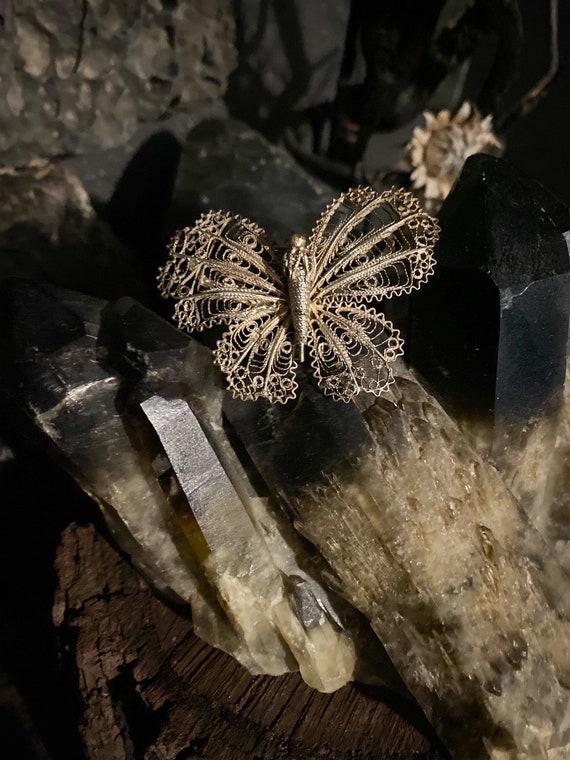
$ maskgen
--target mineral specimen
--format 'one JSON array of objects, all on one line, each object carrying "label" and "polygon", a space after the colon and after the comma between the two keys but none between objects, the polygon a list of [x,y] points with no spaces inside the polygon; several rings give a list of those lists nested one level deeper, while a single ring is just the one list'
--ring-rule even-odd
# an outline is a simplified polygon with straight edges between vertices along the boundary
[{"label": "mineral specimen", "polygon": [[570,262],[567,241],[563,233],[570,229],[570,213],[561,203],[506,162],[483,154],[469,158],[458,182],[439,213],[442,230],[436,253],[438,264],[434,278],[413,299],[413,315],[409,341],[411,362],[435,390],[483,455],[491,458],[541,531],[548,533],[543,505],[546,483],[558,424],[564,384],[570,304]]},{"label": "mineral specimen", "polygon": [[402,366],[392,392],[361,413],[354,406],[336,405],[307,386],[298,404],[284,409],[269,408],[262,402],[243,405],[227,396],[224,408],[266,482],[285,500],[299,530],[316,546],[335,573],[336,588],[368,618],[407,685],[457,760],[562,758],[570,749],[570,581],[493,468],[479,457],[440,406]]},{"label": "mineral specimen", "polygon": [[[16,280],[3,285],[2,306],[11,317],[1,341],[7,361],[2,366],[3,385],[12,399],[32,417],[39,428],[49,437],[58,442],[58,454],[66,466],[76,472],[83,488],[96,499],[105,513],[118,518],[114,523],[125,538],[130,537],[127,551],[141,545],[148,549],[145,556],[135,553],[135,561],[150,573],[162,590],[172,589],[184,599],[194,592],[195,583],[184,568],[173,542],[165,540],[167,507],[161,489],[145,475],[131,447],[128,434],[115,407],[115,399],[121,385],[121,378],[108,372],[96,360],[97,335],[101,311],[105,302],[75,293]],[[159,555],[163,557],[164,567],[160,569]],[[122,449],[125,456],[117,456]]]},{"label": "mineral specimen", "polygon": [[[362,617],[322,584],[323,564],[266,496],[257,494],[221,427],[222,391],[208,351],[135,302],[125,298],[114,305],[49,286],[17,281],[3,287],[3,305],[13,317],[13,331],[2,339],[10,363],[3,367],[3,384],[9,396],[51,440],[58,459],[99,504],[119,542],[155,586],[175,599],[191,603],[195,630],[203,639],[229,652],[254,673],[278,674],[299,668],[307,683],[323,691],[333,691],[353,679],[358,666],[362,674],[396,684],[400,682]],[[159,434],[161,449],[147,419]]]},{"label": "mineral specimen", "polygon": [[[155,586],[178,603],[191,602],[195,629],[207,641],[229,652],[253,672],[279,673],[298,666],[307,682],[322,690],[336,689],[352,677],[398,682],[366,622],[367,618],[409,688],[457,760],[559,760],[570,752],[570,581],[493,467],[480,457],[431,395],[400,365],[392,391],[370,405],[337,404],[317,393],[310,378],[302,377],[299,399],[279,408],[227,399],[209,351],[127,297],[113,304],[49,286],[20,281],[4,286],[0,300],[2,309],[3,386],[12,405],[24,411],[48,438],[55,455],[100,505],[117,539]],[[438,360],[455,382],[441,385],[459,409],[477,388],[469,432],[498,463],[497,441],[508,447],[511,486],[516,490],[530,458],[530,443],[514,436],[532,423],[529,400],[545,412],[536,425],[554,430],[561,399],[560,365],[564,366],[568,259],[559,237],[565,216],[536,191],[549,213],[513,222],[515,244],[530,229],[553,255],[547,266],[526,247],[522,263],[514,261],[486,202],[474,208],[493,233],[492,281],[479,270],[481,248],[472,247],[472,270],[466,273],[452,261],[442,267],[442,281],[482,284],[471,300],[480,311],[487,292],[498,311],[484,315],[483,367],[456,349],[454,362],[443,341],[431,336]],[[281,153],[237,123],[209,122],[198,127],[187,141],[174,204],[186,214],[213,205],[253,215],[282,237],[311,223],[329,191],[307,180]],[[548,487],[558,494],[548,518],[565,549],[565,471],[563,466]],[[480,321],[465,321],[465,297],[445,317],[448,338],[468,324],[467,336],[479,337]],[[276,186],[278,201],[253,210],[256,175],[263,187]],[[552,369],[544,389],[524,361],[524,352]],[[541,503],[546,467],[540,483],[517,491],[531,507]],[[522,305],[531,312],[547,302],[544,333],[537,318],[525,323]],[[442,220],[451,255],[457,212]],[[525,326],[520,351],[508,359],[516,324]],[[490,163],[484,175],[497,184],[504,166]],[[525,398],[515,399],[505,378],[497,395],[499,368]],[[479,241],[482,233],[464,221],[466,238]],[[564,426],[557,445],[562,453],[569,447]],[[412,357],[422,334],[415,323]],[[281,203],[293,187],[295,203]],[[242,162],[238,145],[253,162]],[[508,279],[520,267],[522,280]],[[424,313],[425,331],[433,314]]]},{"label": "mineral specimen", "polygon": [[182,399],[167,400],[155,395],[142,403],[143,410],[157,432],[190,508],[178,516],[190,544],[212,586],[216,589],[233,624],[242,636],[254,662],[250,669],[277,675],[293,668],[291,652],[295,654],[306,682],[325,691],[334,690],[351,679],[355,666],[354,649],[348,636],[337,633],[338,621],[319,602],[309,579],[299,576],[300,568],[287,581],[293,593],[288,595],[278,566],[273,563],[261,530],[269,531],[267,518],[257,525],[249,518],[241,500],[188,404]]},{"label": "mineral specimen", "polygon": [[[368,661],[373,648],[361,615],[367,618],[409,688],[455,757],[461,760],[541,760],[564,756],[570,749],[570,581],[490,464],[483,462],[435,400],[400,364],[392,392],[369,406],[339,405],[318,393],[306,377],[300,397],[286,406],[238,402],[223,392],[208,351],[129,299],[110,304],[47,286],[18,282],[4,288],[2,303],[12,316],[13,334],[4,336],[3,382],[11,398],[49,438],[60,461],[98,502],[123,546],[158,587],[191,603],[196,630],[208,641],[232,653],[253,672],[281,672],[297,665],[307,682],[323,690],[334,689],[365,669],[392,678],[381,649]],[[284,504],[285,513],[275,508],[275,496]]]}]

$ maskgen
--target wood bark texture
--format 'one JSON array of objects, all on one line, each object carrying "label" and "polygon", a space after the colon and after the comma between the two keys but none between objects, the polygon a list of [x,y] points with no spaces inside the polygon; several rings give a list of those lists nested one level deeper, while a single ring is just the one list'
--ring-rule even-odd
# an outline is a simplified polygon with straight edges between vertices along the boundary
[{"label": "wood bark texture", "polygon": [[73,523],[65,529],[55,558],[59,582],[54,605],[54,617],[69,671],[73,673],[82,701],[78,727],[88,760],[189,760],[194,757],[230,760],[278,758],[309,759],[435,760],[443,757],[420,714],[386,690],[353,684],[332,694],[322,694],[307,687],[296,673],[282,677],[253,677],[229,656],[208,646],[194,635],[190,617],[157,597],[123,556],[90,524],[82,526]]}]

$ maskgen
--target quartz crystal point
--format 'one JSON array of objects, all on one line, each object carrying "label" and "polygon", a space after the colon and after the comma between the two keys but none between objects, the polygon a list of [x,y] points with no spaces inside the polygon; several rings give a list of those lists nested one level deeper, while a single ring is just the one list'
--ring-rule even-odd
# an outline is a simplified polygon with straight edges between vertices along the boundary
[{"label": "quartz crystal point", "polygon": [[[113,304],[50,286],[18,280],[3,287],[3,304],[14,327],[1,337],[9,360],[3,367],[3,384],[10,398],[50,440],[58,459],[99,504],[119,542],[157,588],[191,604],[196,633],[210,643],[231,653],[252,672],[276,674],[299,668],[308,684],[325,692],[337,689],[355,676],[356,656],[376,659],[369,675],[395,681],[392,668],[360,615],[318,581],[320,559],[267,498],[257,494],[223,431],[221,409],[223,393],[209,351],[129,298]],[[160,439],[158,444],[150,419]]]},{"label": "quartz crystal point", "polygon": [[121,391],[122,377],[103,368],[97,360],[97,338],[104,301],[57,288],[16,280],[2,288],[2,305],[10,319],[3,324],[12,325],[11,333],[2,335],[7,362],[2,366],[3,385],[12,401],[30,417],[38,428],[52,441],[59,462],[72,473],[82,487],[100,506],[118,540],[141,571],[162,591],[184,600],[192,599],[196,628],[204,629],[203,638],[214,643],[223,641],[226,648],[239,658],[239,646],[214,598],[207,601],[199,591],[197,575],[181,555],[169,524],[169,506],[160,486],[152,474],[151,458],[145,462],[133,445],[129,431],[117,411],[116,403]]},{"label": "quartz crystal point", "polygon": [[543,535],[548,535],[547,510],[543,507],[546,484],[559,422],[565,376],[570,299],[570,259],[565,232],[570,230],[570,214],[564,205],[536,183],[526,178],[507,162],[487,155],[470,156],[456,185],[440,211],[441,234],[435,255],[438,263],[433,279],[412,298],[413,316],[409,340],[411,364],[418,369],[479,450],[496,464],[509,488],[517,496]]},{"label": "quartz crystal point", "polygon": [[[184,399],[167,400],[155,395],[142,403],[143,410],[157,431],[205,543],[204,558],[201,563],[212,585],[224,601],[224,607],[244,639],[262,672],[278,675],[290,669],[291,650],[298,654],[302,672],[307,682],[323,691],[342,685],[337,673],[350,674],[354,671],[354,651],[347,636],[343,646],[335,647],[337,633],[327,620],[327,610],[319,606],[309,585],[297,578],[300,585],[306,585],[307,610],[297,618],[290,607],[292,603],[299,609],[294,597],[287,598],[281,576],[253,522],[248,518],[240,499],[191,409]],[[319,676],[319,667],[314,664],[324,667],[324,674]]]},{"label": "quartz crystal point", "polygon": [[[261,620],[256,624],[253,606],[249,611],[238,594],[231,595],[239,585],[249,594],[252,605],[262,608],[290,649],[289,656],[284,658],[277,642],[272,656],[281,663],[270,665],[263,647],[253,652],[254,663],[242,659],[252,672],[276,673],[276,668],[290,667],[295,659],[307,684],[323,691],[331,691],[341,686],[357,674],[360,680],[385,683],[398,690],[406,691],[381,646],[375,641],[362,617],[317,581],[323,570],[319,556],[292,528],[288,520],[266,495],[260,497],[251,483],[222,427],[222,392],[219,373],[212,365],[210,352],[132,300],[125,299],[104,309],[100,334],[100,353],[104,351],[108,361],[126,376],[143,372],[144,398],[154,391],[162,392],[174,405],[181,397],[190,407],[185,415],[172,417],[172,425],[155,426],[164,447],[179,464],[182,459],[177,452],[188,432],[181,418],[187,416],[191,428],[194,412],[204,431],[204,446],[213,448],[226,474],[224,485],[227,498],[203,503],[203,493],[198,499],[198,507],[191,497],[173,507],[186,538],[191,537],[191,552],[201,558],[207,547],[201,566],[243,638],[257,637],[255,629],[261,629]],[[241,566],[232,554],[238,554],[243,546],[238,539],[238,525],[242,536],[248,535],[248,551]],[[178,345],[181,340],[186,348],[177,361],[172,352],[164,350],[167,344]],[[152,419],[151,406],[164,405],[155,395],[143,405],[144,413]],[[266,596],[252,594],[255,582],[266,584]],[[236,573],[224,572],[224,559],[232,558]],[[268,565],[267,549],[278,573]],[[199,455],[195,448],[191,452],[186,445],[187,457]],[[263,541],[256,540],[250,521]],[[217,511],[216,520],[209,514],[215,507]],[[252,583],[248,592],[243,577]],[[179,480],[169,488],[178,488]]]},{"label": "quartz crystal point", "polygon": [[224,409],[266,482],[281,495],[299,530],[314,544],[330,566],[334,586],[367,617],[407,685],[457,760],[542,760],[570,756],[570,707],[570,581],[504,484],[496,469],[481,459],[433,397],[400,364],[392,391],[360,413],[354,405],[335,404],[307,386],[299,401],[284,408],[268,407],[263,401],[245,405],[226,396]]}]

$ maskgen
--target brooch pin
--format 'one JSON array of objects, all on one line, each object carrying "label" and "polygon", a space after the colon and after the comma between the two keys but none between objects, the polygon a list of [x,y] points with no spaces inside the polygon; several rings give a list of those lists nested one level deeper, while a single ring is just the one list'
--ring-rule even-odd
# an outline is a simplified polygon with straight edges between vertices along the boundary
[{"label": "brooch pin", "polygon": [[170,258],[158,275],[161,294],[176,298],[175,317],[180,327],[192,331],[223,324],[229,327],[217,344],[213,359],[227,377],[228,386],[235,396],[248,400],[264,397],[272,403],[284,403],[296,396],[298,364],[308,353],[313,375],[322,392],[337,400],[348,401],[362,391],[380,395],[392,381],[391,363],[403,350],[398,330],[380,313],[366,304],[373,300],[411,292],[425,282],[434,269],[432,250],[439,232],[437,221],[423,211],[414,195],[394,188],[381,194],[368,187],[357,187],[342,194],[325,209],[309,237],[294,234],[285,253],[272,245],[265,231],[250,220],[221,211],[211,211],[201,216],[194,227],[179,230],[169,244]]}]

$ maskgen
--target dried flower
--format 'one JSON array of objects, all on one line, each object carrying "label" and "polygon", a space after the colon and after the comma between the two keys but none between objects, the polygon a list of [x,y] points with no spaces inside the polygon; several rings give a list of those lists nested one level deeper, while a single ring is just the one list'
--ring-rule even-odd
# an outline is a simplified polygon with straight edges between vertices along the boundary
[{"label": "dried flower", "polygon": [[427,199],[444,199],[459,175],[466,159],[476,153],[487,153],[499,155],[503,152],[503,144],[492,131],[492,116],[481,117],[480,113],[469,102],[465,102],[453,117],[447,109],[434,114],[425,111],[426,128],[416,127],[411,140],[407,147],[413,167],[412,177],[414,188],[423,188]]}]

